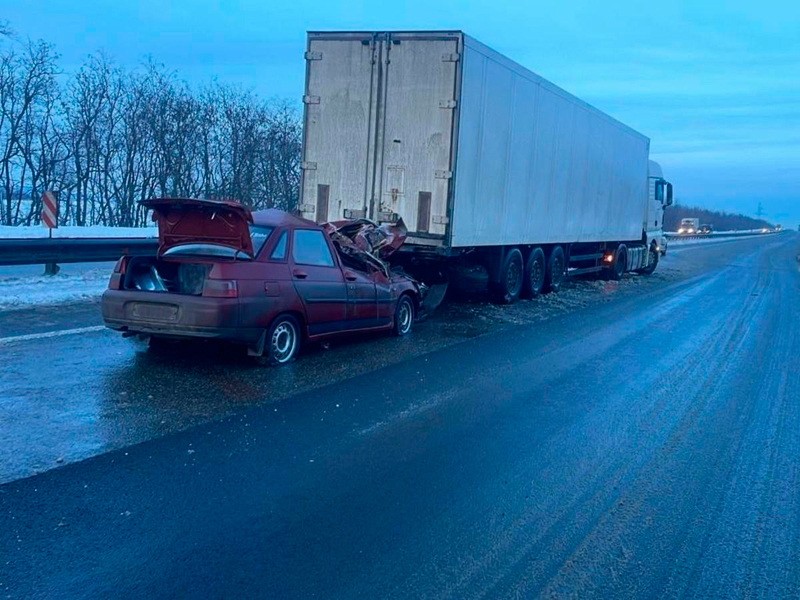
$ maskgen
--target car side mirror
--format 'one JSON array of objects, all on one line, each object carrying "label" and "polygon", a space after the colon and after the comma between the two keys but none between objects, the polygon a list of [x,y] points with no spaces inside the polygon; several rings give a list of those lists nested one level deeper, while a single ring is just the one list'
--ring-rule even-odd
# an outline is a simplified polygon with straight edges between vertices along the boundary
[{"label": "car side mirror", "polygon": [[666,201],[665,205],[670,207],[673,203],[673,187],[671,183],[667,183],[666,197]]}]

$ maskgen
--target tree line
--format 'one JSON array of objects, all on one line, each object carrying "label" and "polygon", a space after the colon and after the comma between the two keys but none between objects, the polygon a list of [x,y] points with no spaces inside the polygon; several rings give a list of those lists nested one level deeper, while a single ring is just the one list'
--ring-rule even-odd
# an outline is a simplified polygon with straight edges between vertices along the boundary
[{"label": "tree line", "polygon": [[698,207],[676,205],[665,210],[664,225],[666,231],[677,231],[683,218],[698,218],[701,224],[709,224],[717,231],[753,230],[772,226],[768,221],[753,218],[743,215],[710,210]]},{"label": "tree line", "polygon": [[122,69],[103,53],[89,56],[75,73],[63,74],[54,47],[43,41],[18,42],[0,29],[0,224],[29,225],[40,223],[41,194],[48,189],[59,194],[59,224],[129,226],[145,226],[147,215],[136,202],[151,197],[199,197],[237,200],[255,209],[273,207],[292,211],[298,199],[302,126],[298,109],[286,100],[263,100],[250,91],[217,82],[198,88],[191,87],[164,66],[150,60],[137,69]]}]

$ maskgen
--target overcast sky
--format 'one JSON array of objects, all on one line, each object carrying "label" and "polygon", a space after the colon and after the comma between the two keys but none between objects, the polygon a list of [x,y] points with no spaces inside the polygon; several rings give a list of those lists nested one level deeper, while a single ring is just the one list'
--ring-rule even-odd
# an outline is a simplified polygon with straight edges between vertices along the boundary
[{"label": "overcast sky", "polygon": [[214,78],[254,88],[261,96],[302,97],[305,33],[308,29],[461,29],[650,137],[652,157],[661,163],[681,202],[754,215],[760,200],[768,219],[795,228],[800,222],[800,2],[701,0],[690,2],[607,1],[553,2],[514,0],[479,2],[441,0],[348,2],[293,0],[218,1],[144,0],[124,2],[66,0],[1,0],[0,15],[20,36],[45,39],[55,44],[65,70],[75,69],[88,54],[104,48],[121,65],[134,67],[148,54],[176,71],[190,83],[202,83]]}]

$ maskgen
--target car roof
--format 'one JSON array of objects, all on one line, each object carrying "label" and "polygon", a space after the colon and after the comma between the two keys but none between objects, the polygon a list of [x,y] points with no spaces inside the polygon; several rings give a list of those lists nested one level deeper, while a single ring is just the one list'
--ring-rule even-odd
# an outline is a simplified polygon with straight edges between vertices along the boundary
[{"label": "car roof", "polygon": [[268,209],[264,210],[256,211],[252,213],[254,225],[273,226],[300,226],[305,228],[322,229],[319,225],[312,221],[292,214],[288,212],[276,209]]}]

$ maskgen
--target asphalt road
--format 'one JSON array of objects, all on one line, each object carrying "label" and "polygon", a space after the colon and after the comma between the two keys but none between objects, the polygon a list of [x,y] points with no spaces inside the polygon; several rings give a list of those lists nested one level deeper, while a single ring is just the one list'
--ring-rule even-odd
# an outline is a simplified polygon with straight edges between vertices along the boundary
[{"label": "asphalt road", "polygon": [[[800,373],[800,242],[795,234],[679,249],[660,266],[661,277],[575,290],[570,305],[542,319],[522,317],[550,309],[547,300],[488,313],[480,308],[451,312],[423,324],[409,342],[379,339],[313,351],[287,370],[255,370],[228,356],[155,357],[101,331],[12,340],[1,349],[16,367],[0,375],[3,442],[2,466],[7,482],[0,487],[0,594],[13,598],[516,598],[543,597],[614,598],[693,597],[797,598],[800,594]],[[86,445],[62,466],[19,480],[37,469],[25,456],[48,445],[40,437]],[[36,331],[46,334],[55,326],[92,327],[71,312],[86,306],[47,312],[51,324]],[[64,361],[57,374],[39,358],[37,384],[33,357],[48,342]],[[26,312],[10,323],[0,321],[0,341],[24,335]],[[474,325],[488,314],[503,321],[495,328]],[[229,416],[214,421],[212,407]],[[153,425],[164,414],[164,430]]]}]

